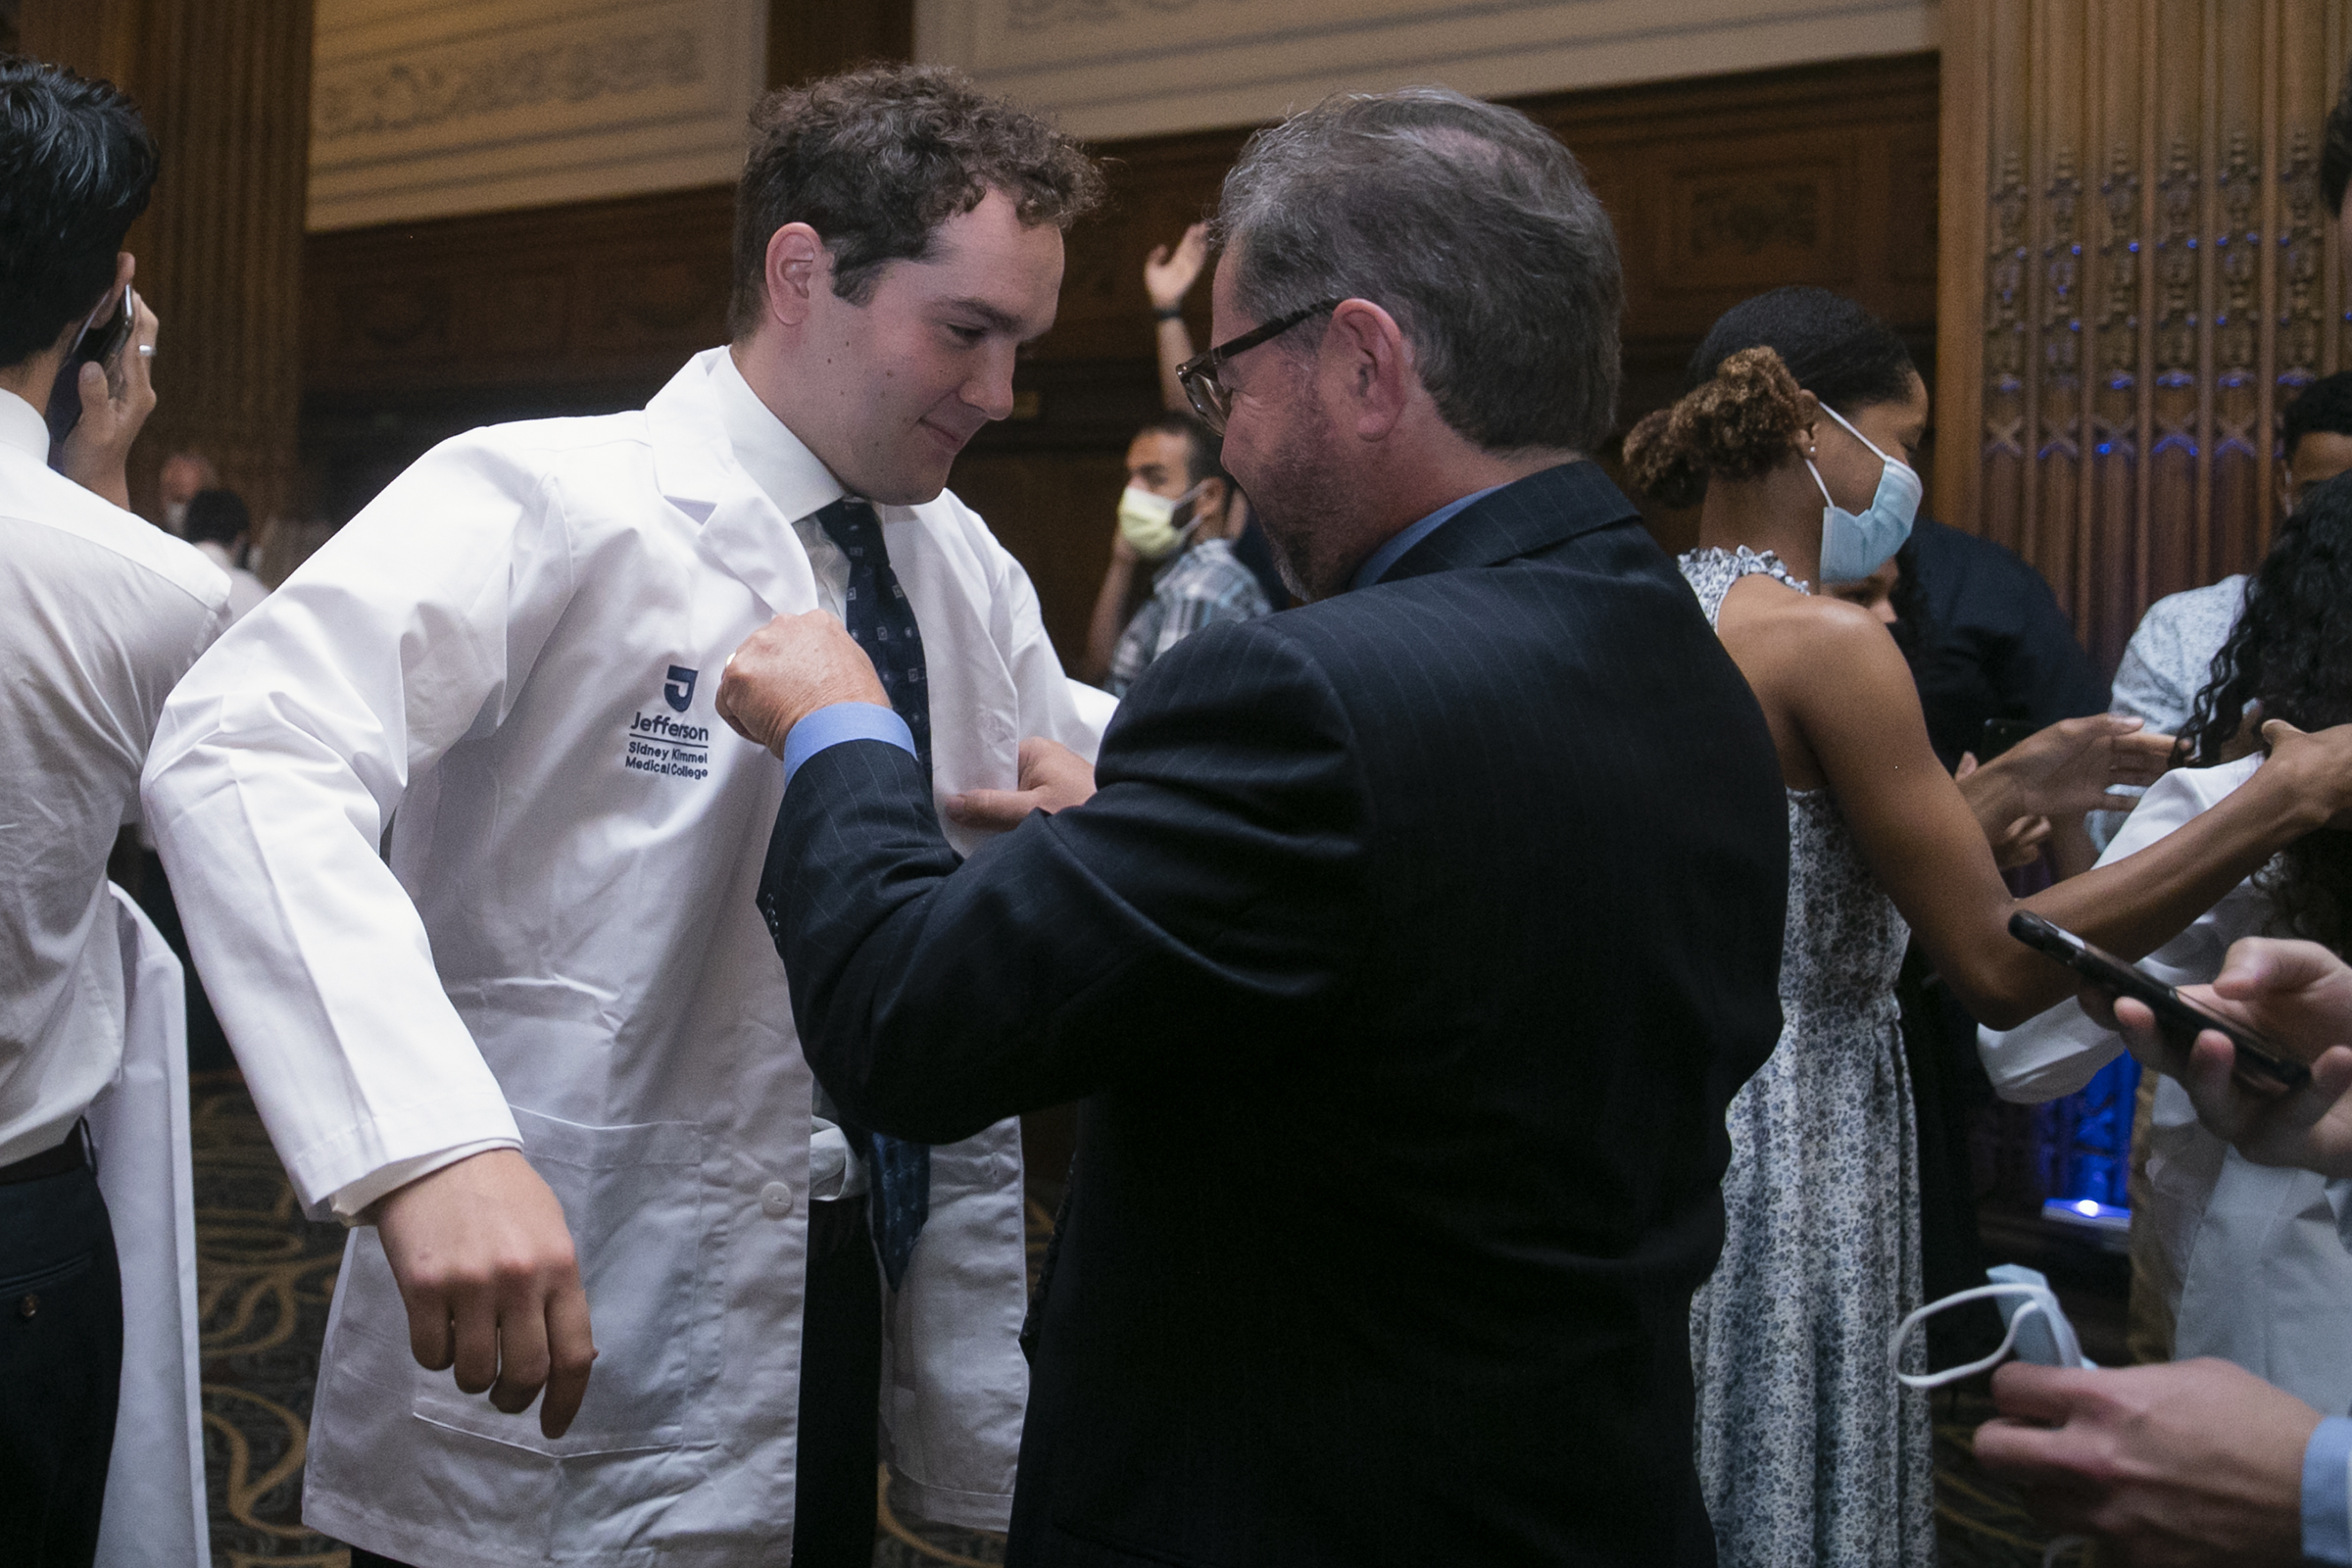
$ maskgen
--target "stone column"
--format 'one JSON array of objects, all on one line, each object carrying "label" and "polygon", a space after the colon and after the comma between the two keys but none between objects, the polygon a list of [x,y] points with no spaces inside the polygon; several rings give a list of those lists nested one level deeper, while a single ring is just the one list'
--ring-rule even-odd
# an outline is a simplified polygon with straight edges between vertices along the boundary
[{"label": "stone column", "polygon": [[2278,410],[2303,386],[2348,363],[2339,263],[2317,176],[2322,126],[2352,44],[2352,5],[2345,0],[1945,0],[1936,514],[2017,549],[2052,581],[2086,646],[2112,669],[2139,615],[2153,599],[2252,567],[2272,537]]},{"label": "stone column", "polygon": [[162,319],[155,373],[160,405],[132,456],[133,507],[154,515],[157,469],[169,452],[195,447],[215,459],[224,483],[246,497],[260,529],[296,508],[296,427],[301,370],[298,339],[310,105],[312,0],[26,0],[19,16],[21,48],[27,54],[111,80],[135,98],[162,151],[162,169],[153,204],[130,234],[139,286]]}]

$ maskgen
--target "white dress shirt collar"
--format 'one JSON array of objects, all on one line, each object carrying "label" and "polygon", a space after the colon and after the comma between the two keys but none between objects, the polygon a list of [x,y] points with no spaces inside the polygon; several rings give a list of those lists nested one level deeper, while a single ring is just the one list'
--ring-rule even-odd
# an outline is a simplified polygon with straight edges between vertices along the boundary
[{"label": "white dress shirt collar", "polygon": [[729,350],[717,354],[710,373],[721,419],[736,460],[789,521],[804,518],[842,497],[847,491],[820,460],[778,418],[742,376]]},{"label": "white dress shirt collar", "polygon": [[46,420],[42,413],[21,397],[0,389],[0,444],[20,451],[46,465],[50,444]]}]

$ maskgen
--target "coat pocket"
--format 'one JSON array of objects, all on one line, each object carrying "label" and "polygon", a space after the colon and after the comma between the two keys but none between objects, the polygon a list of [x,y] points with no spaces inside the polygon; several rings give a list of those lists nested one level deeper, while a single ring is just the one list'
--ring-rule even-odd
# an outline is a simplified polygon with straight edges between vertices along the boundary
[{"label": "coat pocket", "polygon": [[412,1408],[421,1419],[553,1456],[677,1447],[711,1439],[710,1396],[718,1362],[717,1260],[710,1254],[719,1242],[704,1211],[703,1132],[695,1123],[662,1122],[599,1128],[566,1122],[514,1106],[526,1156],[561,1201],[577,1250],[598,1354],[579,1415],[564,1437],[551,1443],[541,1435],[535,1414],[513,1416],[497,1412],[484,1397],[457,1392],[448,1372],[418,1374]]}]

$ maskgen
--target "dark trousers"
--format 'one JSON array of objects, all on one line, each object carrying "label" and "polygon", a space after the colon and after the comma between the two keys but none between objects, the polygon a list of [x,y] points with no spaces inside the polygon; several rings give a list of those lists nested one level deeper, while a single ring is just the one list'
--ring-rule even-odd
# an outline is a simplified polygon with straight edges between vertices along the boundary
[{"label": "dark trousers", "polygon": [[230,1068],[235,1061],[187,946],[183,926],[160,858],[151,850],[141,854],[138,887],[131,889],[137,902],[157,927],[175,956],[179,957],[184,968],[189,1067],[193,1072]]},{"label": "dark trousers", "polygon": [[27,1181],[0,1184],[0,1538],[8,1563],[25,1568],[87,1568],[95,1553],[118,1405],[123,1334],[121,1281],[111,1223],[92,1169],[83,1167]]},{"label": "dark trousers", "polygon": [[[877,1520],[878,1425],[882,1309],[880,1272],[872,1247],[865,1198],[812,1203],[799,1399],[799,1454],[793,1552],[793,1568],[871,1568]],[[350,1568],[407,1568],[394,1561],[355,1547]]]},{"label": "dark trousers", "polygon": [[863,1196],[832,1202],[812,1202],[799,1396],[799,1441],[793,1560],[795,1568],[871,1568],[877,1520],[878,1415],[881,1367],[882,1288],[867,1216],[867,1200]]}]

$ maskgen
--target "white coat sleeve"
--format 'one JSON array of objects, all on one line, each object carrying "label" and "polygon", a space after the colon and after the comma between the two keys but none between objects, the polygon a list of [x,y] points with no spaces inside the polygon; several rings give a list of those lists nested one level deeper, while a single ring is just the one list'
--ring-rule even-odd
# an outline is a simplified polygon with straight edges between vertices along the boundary
[{"label": "white coat sleeve", "polygon": [[516,1146],[516,1127],[498,1084],[441,987],[419,912],[378,854],[386,825],[413,777],[469,732],[495,728],[572,590],[569,547],[548,482],[516,453],[513,436],[478,432],[444,444],[408,470],[197,664],[168,703],[143,782],[147,811],[197,960],[274,1144],[307,1209],[320,1217],[335,1195],[389,1167],[469,1145]]},{"label": "white coat sleeve", "polygon": [[[1979,1028],[1980,1057],[1998,1097],[2016,1102],[2040,1102],[2078,1092],[2125,1050],[2121,1036],[2091,1019],[2071,998],[2007,1032]],[[2251,775],[2251,767],[2233,765],[2212,769],[2176,768],[2150,787],[2096,863],[2102,867],[2148,847],[2212,807]],[[2210,980],[2230,940],[2243,934],[2239,893],[2233,893],[2142,961],[2142,966],[2174,985]]]},{"label": "white coat sleeve", "polygon": [[1031,579],[1017,561],[989,535],[987,544],[992,580],[991,633],[1006,660],[1019,694],[1018,733],[1053,740],[1092,761],[1095,758],[1108,711],[1090,714],[1082,709],[1044,626],[1041,607]]}]

